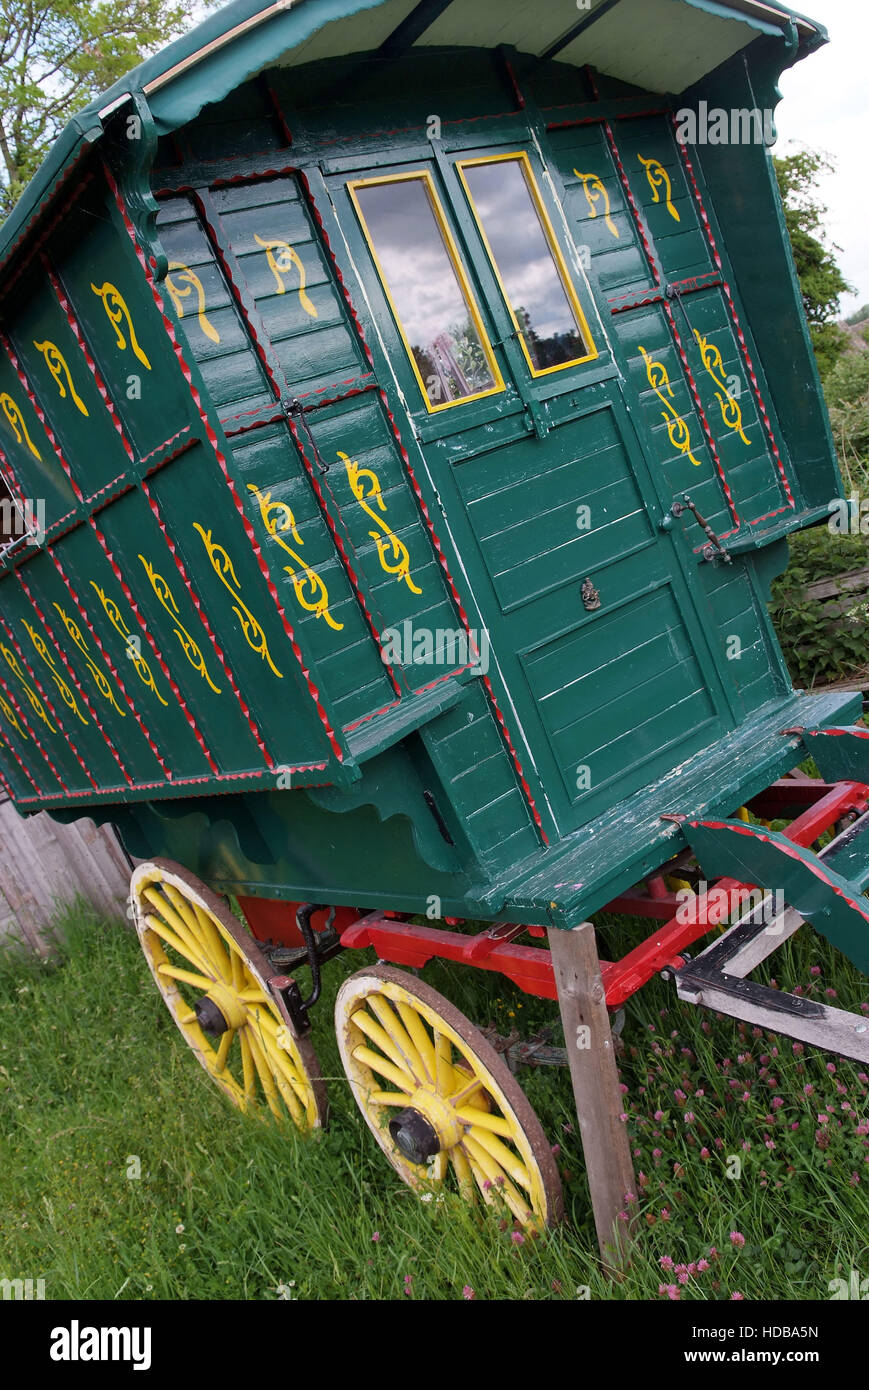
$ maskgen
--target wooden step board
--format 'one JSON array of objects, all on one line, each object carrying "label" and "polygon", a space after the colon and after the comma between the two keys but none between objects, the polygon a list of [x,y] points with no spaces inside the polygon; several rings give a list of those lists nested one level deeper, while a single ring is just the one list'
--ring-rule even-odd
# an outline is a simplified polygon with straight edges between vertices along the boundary
[{"label": "wooden step board", "polygon": [[[869,1019],[809,998],[753,981],[748,976],[803,926],[805,918],[792,904],[770,920],[770,898],[760,905],[754,905],[722,935],[713,940],[698,956],[673,973],[680,999],[864,1063],[869,1063]],[[869,878],[869,813],[814,856],[820,871],[836,877],[835,865],[857,867],[858,877]],[[869,905],[864,897],[853,897],[854,908]],[[869,942],[869,923],[864,923],[863,939]]]},{"label": "wooden step board", "polygon": [[[737,820],[708,818],[688,821],[684,827],[686,837],[708,879],[723,877],[782,892],[785,901],[841,951],[865,974],[869,977],[869,901],[857,884],[836,871],[831,860],[793,842],[783,834]],[[865,860],[859,870],[860,878],[866,873]]]},{"label": "wooden step board", "polygon": [[661,818],[670,813],[698,820],[711,815],[729,815],[807,756],[800,733],[784,738],[783,730],[817,728],[846,723],[860,716],[863,698],[855,693],[835,692],[818,695],[793,694],[766,705],[737,729],[548,850],[543,850],[493,880],[468,901],[485,915],[516,916],[518,920],[547,920],[561,928],[572,928],[683,849],[687,842],[679,824]]}]

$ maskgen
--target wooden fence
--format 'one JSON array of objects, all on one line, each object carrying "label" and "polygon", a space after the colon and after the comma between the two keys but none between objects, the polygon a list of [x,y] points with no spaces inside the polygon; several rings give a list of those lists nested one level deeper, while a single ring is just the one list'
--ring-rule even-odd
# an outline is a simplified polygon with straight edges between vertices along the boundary
[{"label": "wooden fence", "polygon": [[47,931],[58,910],[80,895],[105,917],[124,917],[130,872],[128,861],[112,829],[105,827],[99,828],[88,818],[69,826],[57,823],[44,813],[23,819],[7,799],[0,799],[0,942],[7,937],[20,937],[41,954],[48,948]]}]

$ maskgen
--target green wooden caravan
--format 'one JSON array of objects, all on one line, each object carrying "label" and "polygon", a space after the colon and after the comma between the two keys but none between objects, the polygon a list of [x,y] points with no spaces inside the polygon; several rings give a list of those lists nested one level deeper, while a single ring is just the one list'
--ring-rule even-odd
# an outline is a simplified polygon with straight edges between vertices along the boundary
[{"label": "green wooden caravan", "polygon": [[[859,694],[794,692],[767,611],[771,580],[787,565],[787,535],[825,521],[842,488],[769,154],[780,73],[827,41],[823,28],[773,0],[279,0],[234,0],[75,116],[0,233],[0,776],[18,811],[112,823],[135,860],[131,905],[151,971],[182,1033],[214,1080],[242,1107],[257,1098],[306,1129],[325,1121],[325,1094],[311,1040],[322,965],[340,950],[374,948],[377,959],[342,984],[335,1025],[353,1094],[390,1163],[413,1186],[453,1181],[531,1223],[556,1220],[561,1202],[551,1150],[513,1075],[474,1026],[415,974],[434,957],[502,973],[530,992],[559,1002],[568,1040],[589,1029],[590,1051],[569,1049],[602,1244],[630,1184],[630,1156],[610,1112],[619,1105],[608,1015],[654,974],[669,969],[683,997],[865,1060],[869,1043],[851,1016],[751,982],[750,971],[796,928],[820,931],[869,973],[869,742]],[[651,920],[623,960],[600,962],[588,918],[604,908]],[[715,888],[737,894],[730,931],[690,962],[684,952],[711,929]],[[755,893],[781,894],[775,932]],[[821,778],[786,776],[811,755]]]}]

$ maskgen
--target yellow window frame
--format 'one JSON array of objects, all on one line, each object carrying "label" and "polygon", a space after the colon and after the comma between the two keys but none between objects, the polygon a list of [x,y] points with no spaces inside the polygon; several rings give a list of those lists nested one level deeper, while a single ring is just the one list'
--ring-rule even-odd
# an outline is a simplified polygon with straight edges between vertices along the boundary
[{"label": "yellow window frame", "polygon": [[[434,414],[505,391],[505,385],[478,307],[472,288],[444,213],[443,208],[430,172],[423,169],[393,174],[348,181],[347,188],[367,243],[370,255],[378,275],[428,412]],[[495,385],[486,390],[436,405],[432,405],[406,335],[399,312],[391,293],[387,276],[378,255],[357,195],[356,189],[398,182],[407,182],[413,180],[422,181],[446,250],[452,264],[472,322],[476,330]]]},{"label": "yellow window frame", "polygon": [[[483,243],[502,294],[530,372],[533,377],[547,376],[595,360],[600,355],[546,209],[527,153],[522,150],[488,156],[484,156],[457,161],[456,167]],[[542,369],[535,367],[513,306],[465,175],[465,169],[498,162],[519,162],[545,237],[581,334],[590,351],[580,357]]]}]

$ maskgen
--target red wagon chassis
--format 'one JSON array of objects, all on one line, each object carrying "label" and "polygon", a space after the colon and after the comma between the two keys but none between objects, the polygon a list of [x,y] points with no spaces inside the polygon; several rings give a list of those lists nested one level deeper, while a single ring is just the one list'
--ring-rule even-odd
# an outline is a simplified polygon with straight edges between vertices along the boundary
[{"label": "red wagon chassis", "polygon": [[[545,936],[545,928],[501,921],[474,935],[412,923],[407,914],[372,912],[359,917],[352,909],[339,908],[332,922],[343,947],[350,949],[374,948],[380,960],[420,970],[433,959],[442,959],[505,975],[526,994],[557,1000],[557,987],[550,950],[522,944],[517,939],[526,931],[533,937]],[[685,950],[736,913],[756,892],[756,886],[730,877],[719,878],[694,900],[690,913],[684,913],[684,897],[668,887],[663,872],[674,863],[606,905],[604,912],[660,920],[659,927],[618,961],[600,961],[608,1009],[618,1009],[654,975],[665,969],[678,970],[686,964]],[[797,773],[779,781],[749,803],[749,810],[764,822],[779,819],[786,808],[805,807],[783,833],[794,844],[808,849],[834,828],[862,816],[869,807],[869,785],[856,781],[822,782]],[[239,900],[256,939],[300,946],[303,938],[292,923],[294,905],[274,900],[245,897]],[[326,927],[326,915],[312,921],[315,930]],[[451,919],[451,928],[461,924]]]}]

